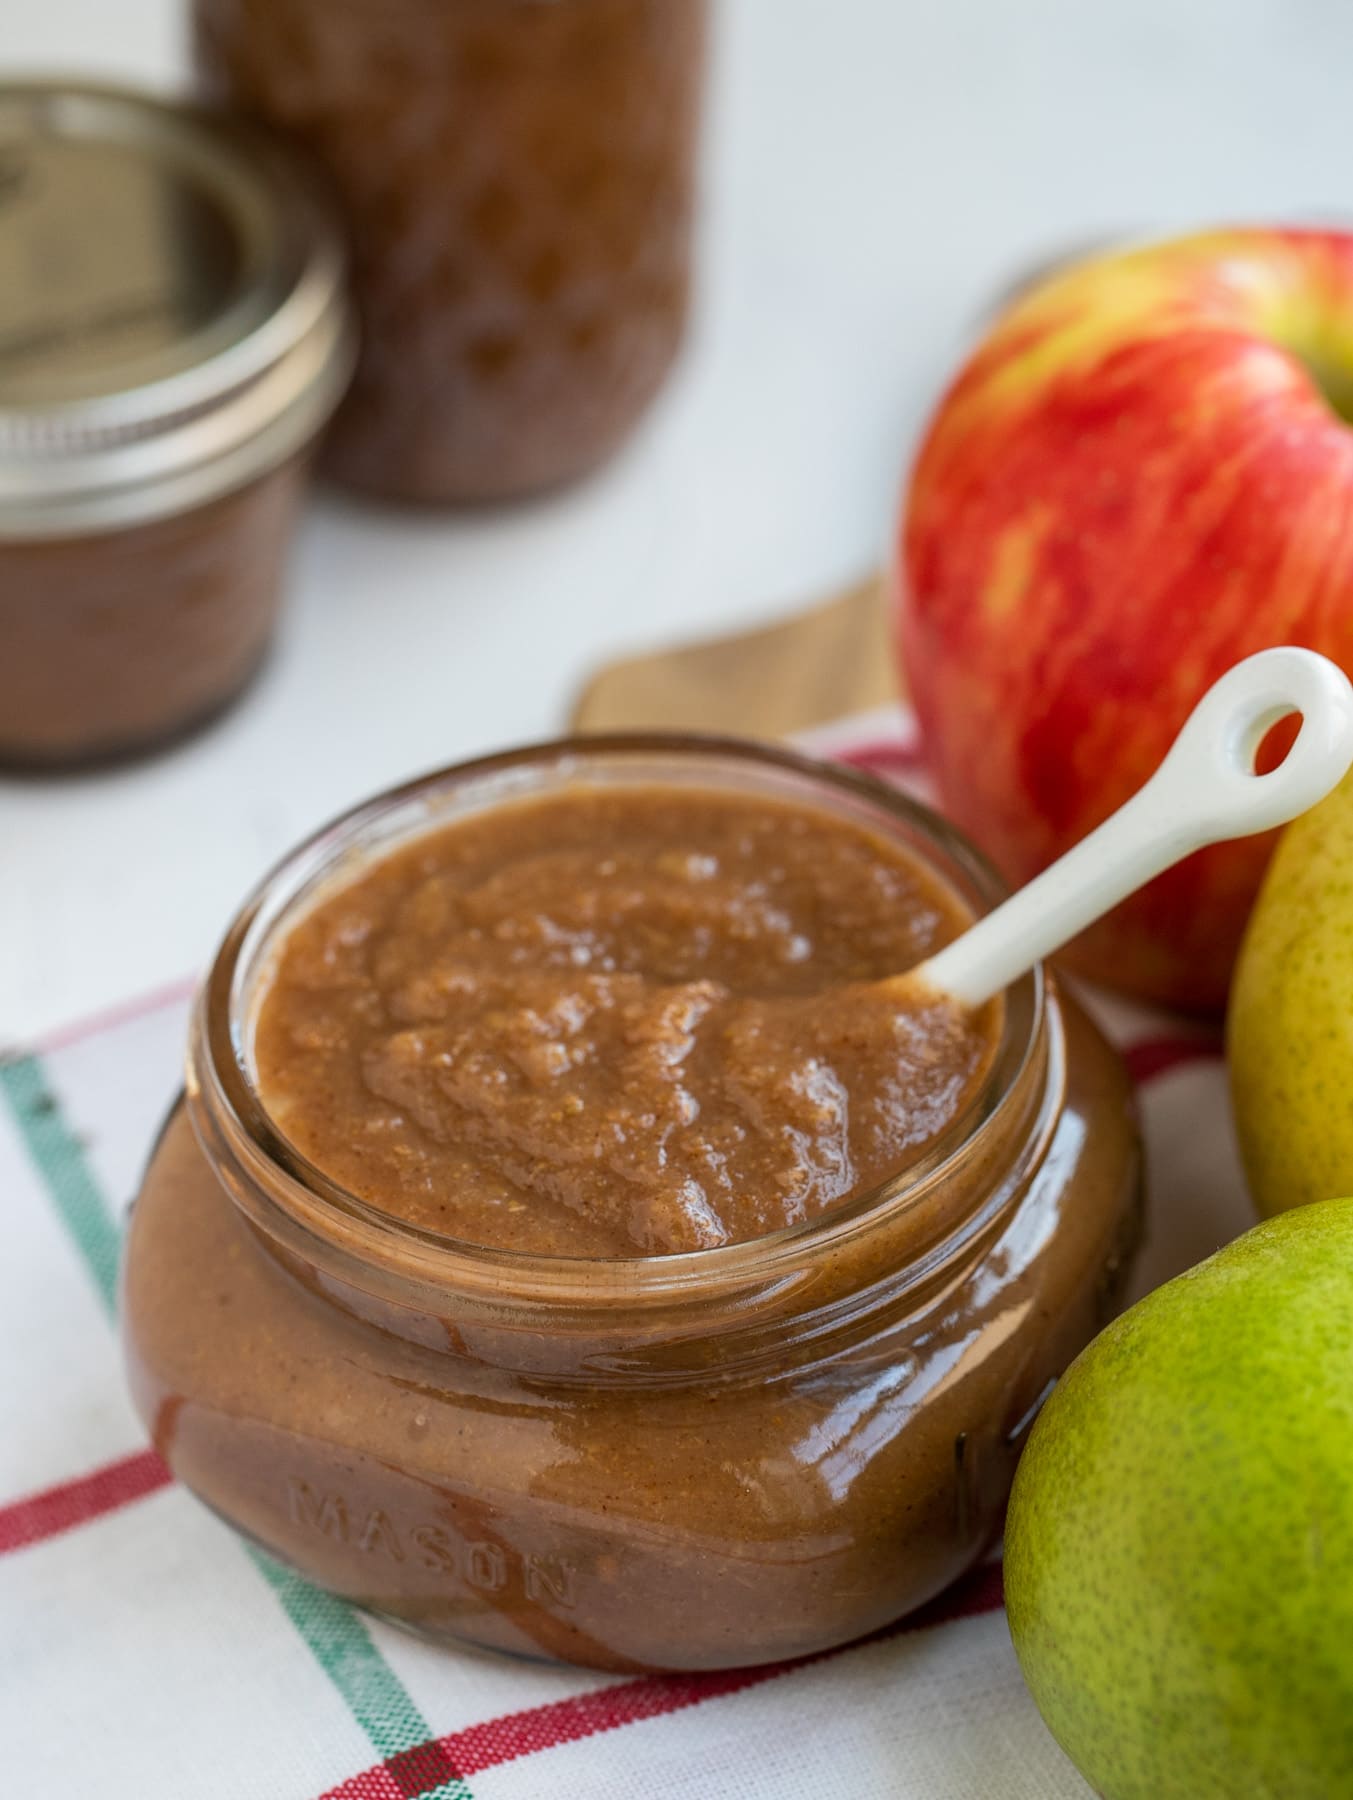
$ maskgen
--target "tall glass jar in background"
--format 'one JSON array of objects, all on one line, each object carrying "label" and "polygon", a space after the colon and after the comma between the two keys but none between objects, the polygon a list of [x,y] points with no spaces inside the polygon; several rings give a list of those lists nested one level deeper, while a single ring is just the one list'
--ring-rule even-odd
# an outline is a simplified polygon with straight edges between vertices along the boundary
[{"label": "tall glass jar in background", "polygon": [[705,50],[706,0],[194,0],[196,61],[212,93],[294,135],[327,170],[348,221],[363,342],[356,381],[330,435],[329,465],[340,480],[378,495],[422,502],[486,502],[522,496],[579,478],[613,452],[645,411],[675,359],[687,312],[697,129]]}]

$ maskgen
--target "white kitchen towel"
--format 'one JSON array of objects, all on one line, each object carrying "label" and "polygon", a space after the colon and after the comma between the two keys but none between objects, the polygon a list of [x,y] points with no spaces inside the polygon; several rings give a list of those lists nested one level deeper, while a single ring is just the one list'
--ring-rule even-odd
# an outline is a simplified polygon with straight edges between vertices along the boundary
[{"label": "white kitchen towel", "polygon": [[[610,1800],[943,1800],[1086,1800],[1088,1789],[1048,1736],[1022,1683],[1000,1607],[999,1568],[987,1567],[918,1616],[871,1640],[798,1665],[676,1678],[619,1678],[431,1648],[267,1565],[170,1478],[145,1440],[125,1393],[114,1324],[119,1236],[150,1143],[179,1083],[188,995],[180,988],[13,1054],[0,1064],[0,1637],[0,1794],[23,1800]],[[1235,1152],[1216,1039],[1116,1002],[1094,999],[1093,1006],[1122,1047],[1140,1087],[1148,1147],[1150,1237],[1135,1282],[1143,1292],[1252,1224]],[[915,787],[910,719],[894,710],[815,734],[812,746]]]}]

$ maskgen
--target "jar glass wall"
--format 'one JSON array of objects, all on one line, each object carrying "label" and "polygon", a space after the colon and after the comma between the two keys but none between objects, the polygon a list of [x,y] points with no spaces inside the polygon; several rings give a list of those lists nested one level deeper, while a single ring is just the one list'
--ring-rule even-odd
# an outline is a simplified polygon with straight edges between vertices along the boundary
[{"label": "jar glass wall", "polygon": [[992,1069],[956,1120],[904,1174],[814,1220],[750,1241],[677,1255],[604,1261],[483,1249],[400,1223],[334,1186],[275,1132],[254,1091],[253,1015],[281,934],[318,893],[394,843],[478,809],[588,783],[683,784],[824,808],[906,846],[980,911],[1000,892],[983,863],[933,815],[875,782],[779,752],[695,739],[634,738],[553,745],[451,770],[369,804],[312,840],[268,880],[239,914],[195,1009],[188,1090],[155,1151],[133,1219],[125,1276],[125,1341],[136,1401],[174,1472],[238,1529],[322,1585],[435,1637],[617,1669],[725,1667],[816,1650],[885,1624],[931,1597],[975,1561],[997,1533],[1020,1442],[1048,1385],[1110,1315],[1136,1237],[1140,1204],[1138,1138],[1122,1065],[1079,1009],[1037,973],[1012,988]]},{"label": "jar glass wall", "polygon": [[295,459],[239,489],[192,510],[82,537],[0,542],[0,595],[8,600],[0,641],[0,760],[17,766],[52,767],[95,762],[148,749],[208,720],[237,697],[263,660],[280,610],[284,577],[305,482],[304,461]]}]

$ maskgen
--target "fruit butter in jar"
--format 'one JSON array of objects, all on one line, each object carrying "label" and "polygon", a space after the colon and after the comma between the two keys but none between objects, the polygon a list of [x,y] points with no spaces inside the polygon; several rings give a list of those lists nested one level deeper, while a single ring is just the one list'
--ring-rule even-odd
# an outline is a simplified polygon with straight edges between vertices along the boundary
[{"label": "fruit butter in jar", "polygon": [[327,208],[290,153],[252,128],[137,93],[50,83],[0,85],[0,761],[38,767],[86,764],[148,748],[200,722],[234,699],[259,664],[272,632],[309,451],[352,371],[353,331],[344,292],[341,240]]},{"label": "fruit butter in jar", "polygon": [[155,1148],[133,1216],[124,1271],[124,1343],[136,1404],[174,1473],[238,1530],[318,1583],[434,1638],[618,1669],[727,1667],[820,1650],[896,1620],[970,1568],[997,1534],[1021,1442],[1050,1384],[1112,1314],[1138,1233],[1141,1161],[1123,1065],[1076,1004],[1039,969],[974,1018],[936,998],[900,1009],[877,980],[924,955],[1001,896],[990,871],[941,821],[882,785],[790,755],[727,742],[659,737],[575,740],[448,770],[372,801],[321,833],[271,876],[240,912],[200,997],[191,1030],[188,1089]]},{"label": "fruit butter in jar", "polygon": [[659,389],[678,351],[687,312],[698,117],[705,51],[706,0],[194,0],[197,61],[210,92],[295,137],[326,170],[346,216],[363,341],[356,379],[328,440],[328,467],[348,485],[397,500],[471,503],[512,499],[574,480],[605,460],[630,432]]}]

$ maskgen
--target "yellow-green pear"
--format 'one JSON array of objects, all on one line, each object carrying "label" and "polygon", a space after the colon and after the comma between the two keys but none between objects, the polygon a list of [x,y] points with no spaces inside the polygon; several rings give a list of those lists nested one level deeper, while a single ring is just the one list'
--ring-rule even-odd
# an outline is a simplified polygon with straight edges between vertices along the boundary
[{"label": "yellow-green pear", "polygon": [[1286,828],[1270,866],[1248,925],[1232,987],[1227,1026],[1227,1048],[1236,1127],[1250,1188],[1259,1211],[1268,1216],[1292,1207],[1353,1192],[1353,777],[1351,773],[1321,804]]},{"label": "yellow-green pear", "polygon": [[1353,1198],[1298,1208],[1266,1222],[1140,1301],[1084,1350],[1047,1402],[1017,1468],[1006,1529],[1005,1586],[1011,1636],[1035,1700],[1050,1729],[1102,1800],[1349,1800],[1353,1795]]}]

